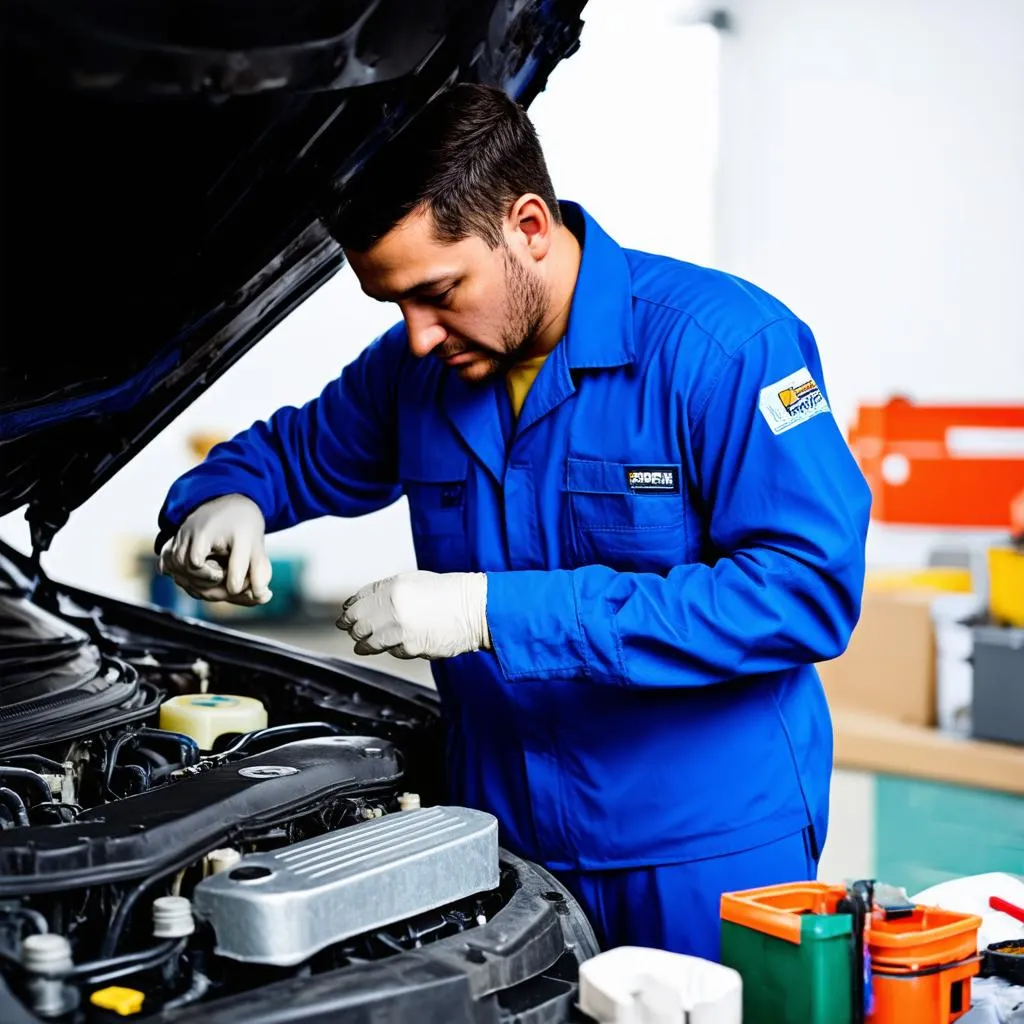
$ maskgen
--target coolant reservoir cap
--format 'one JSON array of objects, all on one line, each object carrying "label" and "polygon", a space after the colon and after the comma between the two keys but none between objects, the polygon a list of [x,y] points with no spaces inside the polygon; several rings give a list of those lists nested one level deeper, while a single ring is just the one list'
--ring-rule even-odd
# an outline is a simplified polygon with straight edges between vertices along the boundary
[{"label": "coolant reservoir cap", "polygon": [[65,936],[55,933],[44,933],[27,937],[22,943],[21,962],[28,971],[46,974],[60,972],[72,968],[72,955],[70,943]]},{"label": "coolant reservoir cap", "polygon": [[239,733],[243,734],[267,727],[268,721],[266,709],[260,701],[249,697],[225,694],[191,694],[173,697],[163,703],[160,709],[159,724],[162,729],[181,733],[194,739],[202,750],[210,750],[219,736],[229,733]]},{"label": "coolant reservoir cap", "polygon": [[159,939],[177,939],[187,937],[195,932],[195,924],[190,899],[178,896],[166,896],[155,899],[152,908],[154,928],[153,935]]}]

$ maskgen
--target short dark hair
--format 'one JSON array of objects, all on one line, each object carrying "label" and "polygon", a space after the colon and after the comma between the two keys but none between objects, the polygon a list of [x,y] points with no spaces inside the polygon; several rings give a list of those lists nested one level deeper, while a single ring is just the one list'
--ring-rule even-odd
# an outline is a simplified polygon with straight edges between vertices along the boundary
[{"label": "short dark hair", "polygon": [[459,84],[440,93],[362,169],[349,186],[341,202],[325,217],[329,230],[344,248],[363,253],[382,238],[410,213],[425,204],[432,215],[437,237],[450,243],[477,234],[493,249],[502,244],[502,222],[521,195],[534,192],[544,200],[557,224],[562,219],[537,134],[524,109],[497,88],[473,84]]}]

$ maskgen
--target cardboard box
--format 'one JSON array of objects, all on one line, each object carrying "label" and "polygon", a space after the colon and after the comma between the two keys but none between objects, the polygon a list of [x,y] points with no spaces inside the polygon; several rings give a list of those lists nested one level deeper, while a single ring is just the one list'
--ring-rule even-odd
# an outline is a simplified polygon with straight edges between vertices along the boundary
[{"label": "cardboard box", "polygon": [[872,713],[913,725],[934,726],[936,722],[936,661],[934,628],[931,613],[935,591],[868,591],[863,596],[861,617],[845,653],[838,658],[817,666],[831,707]]}]

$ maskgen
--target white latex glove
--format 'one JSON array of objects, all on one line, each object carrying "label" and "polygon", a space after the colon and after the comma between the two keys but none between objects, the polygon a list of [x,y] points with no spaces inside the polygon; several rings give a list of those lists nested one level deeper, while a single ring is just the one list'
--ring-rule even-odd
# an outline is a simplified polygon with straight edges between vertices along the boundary
[{"label": "white latex glove", "polygon": [[272,571],[265,549],[265,521],[257,504],[244,495],[232,494],[214,499],[199,506],[186,519],[160,552],[159,572],[172,577],[190,596],[207,601],[221,601],[246,606],[265,604],[273,597],[269,587]]},{"label": "white latex glove", "polygon": [[398,658],[441,659],[491,647],[486,617],[487,579],[485,573],[452,573],[440,574],[424,571],[413,571],[382,580],[363,588],[345,602],[338,627],[348,632],[356,642],[355,653],[365,655],[387,652]]}]

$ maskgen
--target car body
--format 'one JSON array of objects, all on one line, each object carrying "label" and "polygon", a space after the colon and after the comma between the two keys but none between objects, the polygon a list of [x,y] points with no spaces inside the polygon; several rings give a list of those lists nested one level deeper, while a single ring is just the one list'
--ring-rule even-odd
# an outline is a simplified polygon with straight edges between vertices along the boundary
[{"label": "car body", "polygon": [[[499,849],[493,818],[443,804],[440,710],[434,693],[386,674],[53,582],[43,569],[43,554],[70,514],[257,341],[341,267],[344,254],[319,220],[368,159],[443,86],[463,79],[496,84],[527,104],[579,41],[582,2],[355,1],[135,5],[105,0],[80,7],[3,0],[4,230],[0,515],[25,507],[33,535],[31,555],[0,544],[0,1013],[2,1021],[145,1019],[206,1022],[563,1021],[572,1012],[578,963],[597,952],[593,934],[574,900],[551,876]],[[166,727],[174,697],[205,721],[231,704],[260,724],[222,731],[205,747],[191,731]]]}]

